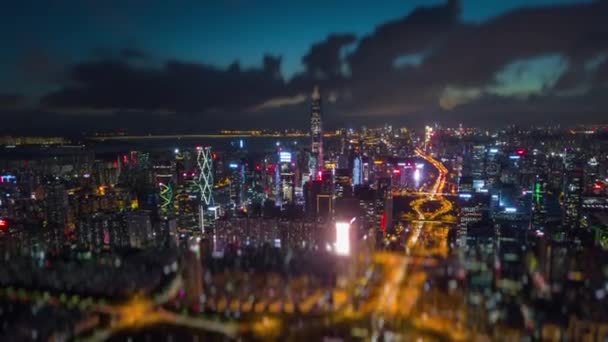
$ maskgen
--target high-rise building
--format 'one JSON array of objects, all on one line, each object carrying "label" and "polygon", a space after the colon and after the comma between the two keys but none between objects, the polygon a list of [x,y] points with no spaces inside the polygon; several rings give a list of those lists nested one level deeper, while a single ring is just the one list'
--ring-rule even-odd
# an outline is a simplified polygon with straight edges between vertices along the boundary
[{"label": "high-rise building", "polygon": [[358,156],[354,158],[353,165],[353,176],[352,178],[354,187],[355,186],[364,184],[363,183],[363,165],[362,160],[360,156]]},{"label": "high-rise building", "polygon": [[474,178],[474,180],[484,180],[485,172],[484,174],[485,168],[485,153],[486,149],[484,145],[476,145],[472,147],[471,156],[471,174]]},{"label": "high-rise building", "polygon": [[279,150],[278,157],[278,161],[276,165],[277,179],[277,203],[281,205],[283,204],[292,203],[294,199],[295,188],[294,173],[294,168],[292,164],[292,153],[284,150]]},{"label": "high-rise building", "polygon": [[196,184],[200,191],[201,201],[204,206],[208,206],[213,205],[213,187],[214,183],[213,172],[213,155],[211,152],[211,147],[199,147],[196,148],[197,152],[197,156],[198,176],[196,180]]},{"label": "high-rise building", "polygon": [[564,199],[563,203],[564,209],[564,215],[563,222],[567,228],[578,228],[580,224],[582,199],[583,185],[583,172],[579,169],[575,169],[573,170],[567,170],[564,179]]},{"label": "high-rise building", "polygon": [[152,234],[151,219],[150,212],[141,210],[127,213],[125,219],[127,227],[129,240],[129,246],[136,248],[142,248],[147,246],[150,242],[152,238]]},{"label": "high-rise building", "polygon": [[336,169],[335,172],[334,193],[336,197],[351,197],[353,192],[353,185],[352,174],[350,169]]},{"label": "high-rise building", "polygon": [[547,221],[547,208],[546,201],[547,183],[545,179],[544,175],[537,174],[536,179],[534,183],[532,192],[531,213],[531,220],[532,228],[540,231],[544,231]]},{"label": "high-rise building", "polygon": [[193,239],[188,242],[189,247],[184,256],[184,282],[186,301],[189,305],[193,305],[195,306],[200,304],[202,293],[203,295],[203,283],[202,260],[201,262],[202,253],[207,252],[203,249],[201,252],[201,244],[207,245],[207,241],[200,242],[196,239]]},{"label": "high-rise building", "polygon": [[127,225],[123,214],[118,214],[98,212],[91,215],[82,215],[77,223],[76,234],[77,241],[80,247],[92,250],[100,250],[104,248],[121,247],[129,246],[130,242],[127,230]]},{"label": "high-rise building", "polygon": [[313,217],[327,219],[331,218],[333,211],[333,201],[330,188],[329,190],[326,185],[320,180],[314,180],[306,183],[304,188],[305,208],[307,214]]},{"label": "high-rise building", "polygon": [[60,248],[67,243],[66,229],[68,221],[68,195],[65,186],[60,183],[52,183],[45,186],[45,204],[47,229],[45,229],[46,239],[51,245],[57,248]]},{"label": "high-rise building", "polygon": [[61,231],[65,228],[67,221],[68,196],[64,185],[60,183],[53,183],[45,186],[45,203],[48,225],[58,229]]},{"label": "high-rise building", "polygon": [[315,86],[311,97],[312,101],[311,124],[311,149],[312,157],[314,160],[314,167],[310,171],[313,179],[317,179],[320,170],[322,173],[323,165],[323,136],[321,114],[321,97],[318,86]]},{"label": "high-rise building", "polygon": [[424,145],[424,149],[425,151],[428,150],[429,146],[429,144],[434,133],[433,131],[433,127],[429,126],[425,126]]},{"label": "high-rise building", "polygon": [[576,152],[572,150],[567,150],[564,155],[564,166],[563,203],[563,222],[566,228],[574,229],[580,227],[582,196],[584,187],[584,173],[581,166],[581,162]]},{"label": "high-rise building", "polygon": [[213,175],[213,162],[215,154],[211,153],[211,147],[205,147],[200,146],[196,147],[197,153],[197,168],[198,176],[195,181],[197,187],[200,195],[199,220],[200,231],[204,231],[205,227],[205,208],[208,208],[214,204],[213,195],[214,178]]},{"label": "high-rise building", "polygon": [[193,188],[188,186],[190,184],[179,184],[176,188],[174,206],[178,228],[179,230],[194,231],[199,229],[199,203],[195,192]]},{"label": "high-rise building", "polygon": [[158,187],[159,203],[159,213],[161,217],[166,217],[174,215],[175,187],[176,182],[175,181],[176,178],[175,163],[171,162],[163,162],[153,166],[155,179]]}]

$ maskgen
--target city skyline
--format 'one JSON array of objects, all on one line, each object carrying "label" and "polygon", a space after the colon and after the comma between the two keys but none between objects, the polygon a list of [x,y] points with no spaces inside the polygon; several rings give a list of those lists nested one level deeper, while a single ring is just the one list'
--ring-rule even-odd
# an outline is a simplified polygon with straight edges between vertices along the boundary
[{"label": "city skyline", "polygon": [[[313,85],[319,84],[324,97],[324,122],[327,127],[354,126],[382,121],[419,126],[430,121],[452,124],[460,122],[482,126],[498,126],[509,123],[534,124],[550,121],[555,124],[602,123],[605,115],[608,61],[608,28],[601,14],[608,12],[606,1],[512,1],[490,4],[472,1],[390,2],[383,6],[359,3],[350,7],[348,16],[343,11],[344,3],[327,6],[299,3],[288,5],[272,2],[262,5],[244,1],[230,1],[212,6],[183,3],[169,10],[157,2],[120,6],[117,2],[39,5],[28,3],[7,5],[8,20],[3,23],[8,49],[2,57],[3,76],[0,82],[0,117],[11,122],[2,133],[72,134],[122,128],[134,133],[206,132],[224,128],[303,127],[309,119],[309,95]],[[264,20],[268,15],[283,19],[275,21]],[[86,21],[86,30],[74,30]]]},{"label": "city skyline", "polygon": [[256,0],[127,0],[25,0],[2,5],[0,71],[0,242],[0,335],[3,341],[220,341],[608,341],[608,0],[390,0],[382,1]]}]

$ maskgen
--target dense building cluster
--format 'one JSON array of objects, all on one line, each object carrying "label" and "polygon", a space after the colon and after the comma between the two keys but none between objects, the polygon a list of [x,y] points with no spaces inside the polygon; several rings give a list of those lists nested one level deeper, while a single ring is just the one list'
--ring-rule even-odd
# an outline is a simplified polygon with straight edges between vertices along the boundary
[{"label": "dense building cluster", "polygon": [[[0,270],[0,297],[7,310],[22,310],[23,304],[10,306],[18,298],[42,307],[65,304],[69,318],[75,309],[74,322],[60,330],[67,336],[113,331],[118,323],[147,325],[146,317],[165,323],[202,322],[210,316],[222,319],[222,330],[231,324],[256,325],[257,314],[268,314],[299,324],[308,335],[307,324],[322,337],[328,328],[317,317],[330,317],[353,326],[359,335],[369,337],[377,333],[425,337],[429,330],[444,338],[513,336],[540,339],[605,338],[608,313],[608,132],[607,127],[511,127],[495,130],[431,125],[422,130],[387,126],[323,131],[321,91],[316,87],[311,97],[311,131],[231,130],[208,137],[184,137],[98,135],[73,145],[61,140],[35,140],[39,145],[14,144],[15,138],[9,138],[0,152],[0,240],[6,260]],[[284,337],[301,337],[297,331],[275,330]],[[42,330],[46,338],[58,332]],[[354,319],[353,310],[365,317]]]}]

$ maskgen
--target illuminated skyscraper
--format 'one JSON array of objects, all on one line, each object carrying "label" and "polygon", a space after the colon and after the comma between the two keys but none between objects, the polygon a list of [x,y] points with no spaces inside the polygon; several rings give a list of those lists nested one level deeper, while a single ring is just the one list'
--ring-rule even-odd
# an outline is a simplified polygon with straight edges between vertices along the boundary
[{"label": "illuminated skyscraper", "polygon": [[204,219],[205,207],[209,208],[213,203],[213,187],[214,183],[213,178],[213,158],[214,154],[211,153],[211,147],[196,147],[197,155],[198,177],[194,180],[200,194],[201,201],[199,207],[199,224],[201,231],[204,231],[205,225]]},{"label": "illuminated skyscraper", "polygon": [[363,168],[362,157],[358,156],[354,158],[353,165],[353,175],[352,179],[353,183],[354,186],[363,184]]},{"label": "illuminated skyscraper", "polygon": [[430,126],[425,126],[424,146],[424,150],[427,151],[428,146],[433,135],[433,128]]},{"label": "illuminated skyscraper", "polygon": [[545,179],[544,175],[537,174],[536,179],[533,186],[532,199],[532,208],[531,223],[533,229],[543,231],[545,227],[547,220],[546,194],[547,190],[547,183]]},{"label": "illuminated skyscraper", "polygon": [[573,170],[567,170],[564,177],[564,186],[563,191],[564,195],[563,208],[564,215],[563,219],[564,223],[567,228],[575,229],[580,226],[581,210],[583,186],[583,172],[579,169],[575,169]]},{"label": "illuminated skyscraper", "polygon": [[212,155],[210,147],[197,147],[197,154],[198,176],[196,180],[196,183],[199,189],[201,197],[201,202],[206,206],[213,205],[213,196],[212,191],[214,183],[213,182],[213,178]]},{"label": "illuminated skyscraper", "polygon": [[314,159],[313,168],[311,168],[311,178],[315,179],[319,178],[318,174],[323,168],[323,137],[321,115],[321,97],[318,86],[315,86],[311,97],[312,101],[311,126],[311,137],[312,141],[311,146],[312,158]]},{"label": "illuminated skyscraper", "polygon": [[160,164],[154,166],[155,178],[158,186],[160,201],[159,205],[160,215],[164,217],[170,216],[174,213],[174,209],[173,205],[175,196],[175,184],[174,179],[175,169],[173,164]]},{"label": "illuminated skyscraper", "polygon": [[284,150],[279,150],[278,157],[279,157],[276,168],[276,173],[275,177],[277,197],[276,202],[279,206],[286,203],[291,203],[294,199],[294,194],[295,190],[294,183],[294,169],[292,165],[292,153]]},{"label": "illuminated skyscraper", "polygon": [[582,195],[584,188],[584,173],[581,165],[581,161],[575,151],[567,150],[564,154],[564,177],[563,192],[564,196],[563,205],[563,222],[567,228],[575,229],[580,226],[581,213]]}]

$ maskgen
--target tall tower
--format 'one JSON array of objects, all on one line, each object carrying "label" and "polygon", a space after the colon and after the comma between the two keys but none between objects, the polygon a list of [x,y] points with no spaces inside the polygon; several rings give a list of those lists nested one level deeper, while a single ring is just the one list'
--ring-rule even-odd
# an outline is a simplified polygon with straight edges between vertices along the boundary
[{"label": "tall tower", "polygon": [[582,166],[582,161],[579,154],[575,150],[569,149],[564,150],[563,163],[564,163],[563,190],[564,198],[562,207],[563,215],[563,222],[567,229],[575,229],[580,227],[582,195],[584,188],[584,170]]},{"label": "tall tower", "polygon": [[212,191],[214,183],[213,182],[213,176],[212,155],[210,147],[197,147],[197,155],[198,177],[194,180],[199,189],[202,204],[208,206],[213,204],[213,195]]},{"label": "tall tower", "polygon": [[318,174],[323,168],[323,136],[321,116],[321,97],[318,86],[315,86],[311,97],[312,102],[311,121],[311,136],[312,140],[311,147],[312,157],[315,159],[314,164],[315,165],[311,170],[311,178],[316,179],[320,178]]}]

